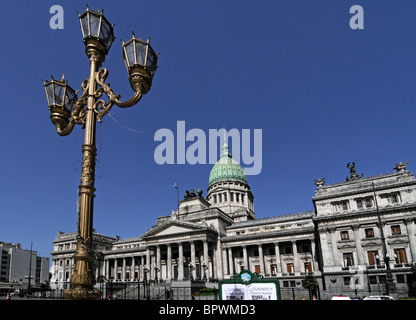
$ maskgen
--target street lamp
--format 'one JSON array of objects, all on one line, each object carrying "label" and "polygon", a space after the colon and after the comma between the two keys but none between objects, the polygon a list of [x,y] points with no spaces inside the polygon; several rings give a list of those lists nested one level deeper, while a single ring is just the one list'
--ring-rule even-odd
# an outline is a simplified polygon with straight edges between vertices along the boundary
[{"label": "street lamp", "polygon": [[158,273],[159,269],[156,265],[154,268],[155,274],[155,283],[158,283]]},{"label": "street lamp", "polygon": [[395,285],[390,265],[390,257],[387,251],[387,247],[386,240],[384,234],[383,227],[380,214],[376,195],[375,190],[374,182],[372,182],[372,185],[374,197],[378,219],[378,223],[380,231],[380,235],[382,246],[383,256],[386,268],[387,278],[386,288],[387,294],[388,295],[391,293],[395,293],[397,292],[396,283]]},{"label": "street lamp", "polygon": [[[84,144],[82,146],[83,159],[82,164],[81,181],[78,192],[79,196],[79,205],[77,229],[77,250],[74,256],[75,268],[71,278],[71,284],[73,288],[65,291],[65,298],[72,299],[96,299],[100,298],[100,292],[93,288],[95,281],[92,265],[95,259],[92,247],[93,211],[96,151],[95,141],[96,121],[100,121],[111,109],[114,104],[122,108],[130,107],[136,104],[150,89],[153,77],[157,67],[157,55],[151,47],[149,41],[145,42],[135,37],[122,45],[130,84],[135,93],[130,99],[124,102],[120,101],[120,95],[115,94],[108,83],[104,83],[109,73],[106,68],[99,69],[109,51],[114,39],[113,27],[103,15],[103,11],[94,11],[87,8],[86,12],[79,15],[85,50],[90,62],[90,77],[82,82],[82,94],[78,99],[77,92],[69,86],[63,75],[60,81],[53,79],[44,83],[50,114],[51,122],[55,125],[58,135],[65,136],[71,133],[76,124],[82,125],[85,130]],[[104,92],[108,98],[107,102],[101,99]],[[134,45],[133,52],[129,48]]]},{"label": "street lamp", "polygon": [[192,272],[194,268],[192,264],[193,263],[189,263],[188,265],[189,271],[189,278],[192,282],[193,281],[193,277]]},{"label": "street lamp", "polygon": [[147,274],[149,271],[150,270],[146,267],[143,268],[144,278],[144,291],[145,299],[148,299],[149,297],[150,288],[149,288],[150,286],[150,282],[149,285],[147,286],[147,290],[146,291],[147,280]]},{"label": "street lamp", "polygon": [[203,280],[204,281],[206,282],[207,280],[206,272],[208,268],[208,267],[204,262],[202,265],[204,271]]}]

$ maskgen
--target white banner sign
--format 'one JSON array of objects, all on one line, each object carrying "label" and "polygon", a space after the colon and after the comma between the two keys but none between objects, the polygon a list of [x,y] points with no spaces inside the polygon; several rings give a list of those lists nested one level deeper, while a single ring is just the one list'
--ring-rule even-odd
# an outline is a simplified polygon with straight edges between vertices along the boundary
[{"label": "white banner sign", "polygon": [[222,284],[222,299],[225,300],[277,300],[277,289],[275,283],[252,283],[248,285],[240,284],[237,283],[233,284]]}]

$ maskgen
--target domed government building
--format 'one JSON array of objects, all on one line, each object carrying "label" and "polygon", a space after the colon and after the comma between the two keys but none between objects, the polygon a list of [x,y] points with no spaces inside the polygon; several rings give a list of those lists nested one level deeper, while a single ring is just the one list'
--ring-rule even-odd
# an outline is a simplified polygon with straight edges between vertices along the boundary
[{"label": "domed government building", "polygon": [[[98,282],[96,287],[104,292],[131,299],[153,298],[157,295],[169,299],[182,288],[196,294],[201,288],[218,288],[218,281],[227,279],[245,269],[279,281],[283,299],[308,297],[309,291],[304,288],[305,279],[313,279],[319,284],[313,292],[323,299],[340,294],[361,296],[387,294],[398,297],[410,295],[411,265],[416,262],[416,181],[412,172],[406,169],[407,163],[397,163],[393,172],[371,177],[356,174],[355,164],[349,164],[350,174],[342,183],[326,184],[324,179],[315,180],[316,189],[312,200],[315,210],[257,219],[254,207],[254,196],[242,167],[232,159],[228,146],[224,145],[221,157],[210,172],[206,197],[201,190],[187,190],[177,210],[166,216],[158,217],[153,227],[136,238],[122,239],[94,233],[95,273]],[[76,250],[76,233],[59,233],[54,242],[51,286],[56,289],[67,289],[74,266],[73,256]],[[191,297],[176,295],[180,299],[187,299]]]}]

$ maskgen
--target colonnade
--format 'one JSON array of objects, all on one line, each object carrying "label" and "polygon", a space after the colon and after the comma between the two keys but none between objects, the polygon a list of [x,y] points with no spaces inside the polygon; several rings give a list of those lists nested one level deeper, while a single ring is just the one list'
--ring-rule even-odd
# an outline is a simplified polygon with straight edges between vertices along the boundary
[{"label": "colonnade", "polygon": [[193,279],[193,280],[202,279],[209,281],[214,275],[216,271],[216,267],[212,257],[215,252],[214,246],[208,240],[193,240],[189,241],[173,243],[149,244],[143,249],[137,252],[114,253],[105,257],[104,270],[106,279],[113,279],[116,281],[143,281],[144,279],[162,281],[180,280]]},{"label": "colonnade", "polygon": [[174,243],[149,244],[137,252],[119,252],[110,254],[105,257],[104,264],[105,277],[117,281],[133,281],[154,280],[158,281],[187,280],[203,280],[207,281],[211,279],[224,280],[244,269],[248,269],[253,272],[268,276],[280,276],[288,274],[292,275],[311,272],[318,270],[318,266],[315,257],[315,241],[309,240],[268,242],[253,244],[247,244],[223,243],[219,240],[215,241],[201,240],[192,240]]}]

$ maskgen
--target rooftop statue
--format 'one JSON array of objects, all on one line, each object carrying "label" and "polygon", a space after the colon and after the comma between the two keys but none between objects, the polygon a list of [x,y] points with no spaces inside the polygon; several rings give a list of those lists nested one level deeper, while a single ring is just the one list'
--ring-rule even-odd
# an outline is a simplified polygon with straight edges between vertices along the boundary
[{"label": "rooftop statue", "polygon": [[203,191],[199,189],[196,189],[196,194],[193,188],[188,191],[187,189],[184,196],[184,200],[188,200],[197,197],[202,197]]},{"label": "rooftop statue", "polygon": [[393,169],[396,170],[398,172],[405,171],[408,164],[410,160],[406,161],[405,163],[399,162],[400,163],[395,163],[396,167]]},{"label": "rooftop statue", "polygon": [[347,168],[350,169],[350,176],[346,178],[346,181],[348,181],[361,178],[363,177],[363,174],[358,175],[356,172],[356,167],[355,162],[352,162],[347,164]]}]

